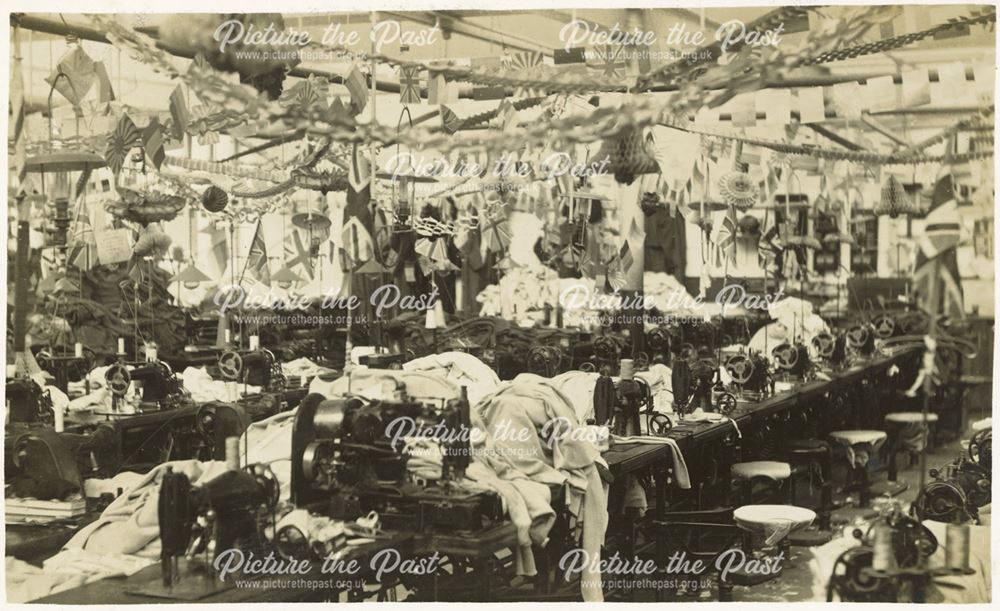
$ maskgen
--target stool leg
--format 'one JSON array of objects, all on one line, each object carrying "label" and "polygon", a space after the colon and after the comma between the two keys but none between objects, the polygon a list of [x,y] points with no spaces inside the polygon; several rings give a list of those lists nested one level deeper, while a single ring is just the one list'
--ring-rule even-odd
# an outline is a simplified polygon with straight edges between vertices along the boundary
[{"label": "stool leg", "polygon": [[820,525],[818,526],[823,530],[829,530],[831,526],[830,522],[833,505],[832,459],[832,452],[828,452],[824,460],[820,463],[821,489],[821,502],[819,514]]},{"label": "stool leg", "polygon": [[899,449],[898,445],[900,436],[893,426],[889,433],[890,438],[887,444],[887,449],[889,453],[888,462],[888,481],[896,483],[898,471],[897,456]]},{"label": "stool leg", "polygon": [[859,489],[859,507],[868,507],[870,503],[870,494],[871,496],[869,477],[867,465],[862,465],[857,471],[857,478]]}]

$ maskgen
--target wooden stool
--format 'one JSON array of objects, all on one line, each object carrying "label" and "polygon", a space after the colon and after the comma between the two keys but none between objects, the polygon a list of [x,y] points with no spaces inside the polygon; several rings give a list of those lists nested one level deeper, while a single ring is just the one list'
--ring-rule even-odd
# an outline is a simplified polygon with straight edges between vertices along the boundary
[{"label": "wooden stool", "polygon": [[[897,412],[886,415],[885,420],[888,437],[887,450],[889,454],[888,461],[888,480],[892,482],[898,481],[897,454],[901,451],[908,451],[911,455],[911,466],[913,453],[922,451],[929,441],[930,433],[930,424],[938,422],[938,415],[934,413],[927,413],[925,421],[923,412]],[[908,429],[913,429],[908,436],[910,442],[904,441],[904,432]]]},{"label": "wooden stool", "polygon": [[788,463],[775,461],[752,461],[732,464],[731,470],[731,478],[741,488],[741,503],[752,504],[752,488],[754,481],[763,481],[773,484],[777,484],[779,488],[786,487],[791,475],[791,468]]},{"label": "wooden stool", "polygon": [[818,439],[802,439],[789,441],[784,449],[784,458],[793,468],[793,476],[790,480],[790,501],[795,504],[795,467],[804,467],[811,472],[814,468],[819,470],[821,498],[818,510],[819,528],[824,531],[830,529],[830,513],[833,509],[832,486],[832,465],[833,455],[831,446],[828,442]]},{"label": "wooden stool", "polygon": [[816,519],[816,513],[808,509],[791,505],[745,505],[734,510],[733,515],[736,524],[752,535],[763,535],[765,547],[779,547],[784,553],[785,559],[789,557],[789,551],[788,534],[808,526]]},{"label": "wooden stool", "polygon": [[848,489],[856,489],[859,493],[859,507],[868,507],[871,495],[868,471],[868,463],[870,458],[887,439],[887,435],[884,431],[870,430],[845,430],[830,433],[830,439],[846,448],[849,462],[849,476]]}]

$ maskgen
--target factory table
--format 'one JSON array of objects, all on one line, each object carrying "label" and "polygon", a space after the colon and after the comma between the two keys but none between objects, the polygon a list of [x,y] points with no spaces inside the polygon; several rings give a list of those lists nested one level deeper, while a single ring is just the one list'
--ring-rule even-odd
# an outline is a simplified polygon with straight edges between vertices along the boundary
[{"label": "factory table", "polygon": [[[686,455],[698,445],[722,439],[735,431],[733,423],[741,429],[750,427],[757,421],[793,408],[806,400],[820,398],[825,394],[845,387],[862,379],[880,375],[893,365],[901,366],[909,361],[915,363],[920,353],[918,347],[875,358],[866,363],[830,373],[830,380],[811,381],[758,402],[738,406],[731,421],[707,422],[675,428],[668,433]],[[611,475],[616,478],[651,468],[662,473],[656,477],[657,487],[654,515],[662,511],[666,485],[660,465],[672,465],[672,452],[666,445],[636,444],[618,444],[604,453]],[[42,603],[108,604],[166,602],[162,599],[125,594],[125,590],[144,573],[159,576],[160,567],[154,566],[128,578],[111,578],[69,590],[34,601]],[[284,588],[266,590],[257,588],[232,588],[202,599],[197,602],[228,602],[294,600],[316,596],[315,590]],[[495,550],[516,545],[516,533],[511,525],[489,532],[490,548]],[[428,549],[438,543],[446,543],[445,539],[431,537],[415,547]],[[476,548],[476,537],[464,539],[461,548]],[[490,586],[482,584],[487,593]]]}]

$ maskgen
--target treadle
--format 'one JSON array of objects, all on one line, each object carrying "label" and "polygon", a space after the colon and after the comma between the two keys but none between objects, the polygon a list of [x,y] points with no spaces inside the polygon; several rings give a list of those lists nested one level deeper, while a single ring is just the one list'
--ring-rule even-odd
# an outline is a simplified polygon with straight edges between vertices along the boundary
[{"label": "treadle", "polygon": [[820,530],[814,527],[811,527],[790,533],[787,537],[788,543],[793,546],[809,547],[822,545],[828,542],[832,539],[833,533],[829,531]]},{"label": "treadle", "polygon": [[908,483],[904,481],[897,481],[895,482],[889,481],[875,483],[870,485],[870,491],[873,498],[886,495],[894,497],[906,491],[909,487]]},{"label": "treadle", "polygon": [[836,524],[845,524],[852,523],[859,519],[866,520],[874,517],[878,514],[874,509],[870,508],[854,507],[842,507],[831,511],[831,523]]}]

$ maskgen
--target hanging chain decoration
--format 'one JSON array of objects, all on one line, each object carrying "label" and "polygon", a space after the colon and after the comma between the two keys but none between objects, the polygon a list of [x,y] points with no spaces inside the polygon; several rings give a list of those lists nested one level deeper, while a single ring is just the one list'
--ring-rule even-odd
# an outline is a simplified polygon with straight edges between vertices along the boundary
[{"label": "hanging chain decoration", "polygon": [[946,22],[924,30],[847,48],[831,50],[806,60],[803,65],[814,65],[846,60],[873,54],[884,53],[910,45],[935,35],[952,29],[994,23],[996,19],[995,7],[977,9],[971,16],[950,19]]}]

